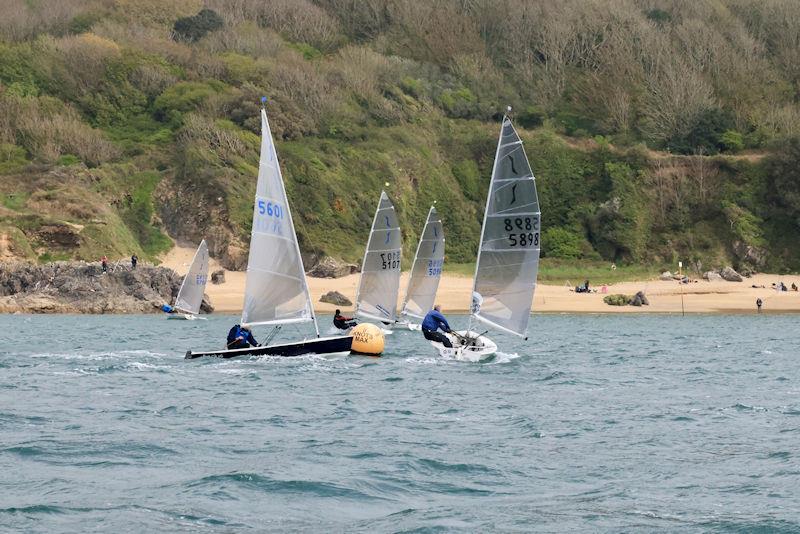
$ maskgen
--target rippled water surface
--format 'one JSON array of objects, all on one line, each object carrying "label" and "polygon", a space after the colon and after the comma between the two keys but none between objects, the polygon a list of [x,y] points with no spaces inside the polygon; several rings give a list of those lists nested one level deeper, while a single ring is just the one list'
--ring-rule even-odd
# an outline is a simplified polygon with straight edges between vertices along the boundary
[{"label": "rippled water surface", "polygon": [[258,531],[375,532],[420,531],[800,531],[800,316],[748,316],[644,317],[546,315],[533,317],[529,341],[494,336],[504,353],[486,365],[439,360],[418,333],[398,332],[388,337],[385,357],[213,360],[183,361],[185,349],[218,348],[235,317],[214,316],[207,322],[166,321],[163,317],[65,316],[0,316],[0,529],[31,532]]}]

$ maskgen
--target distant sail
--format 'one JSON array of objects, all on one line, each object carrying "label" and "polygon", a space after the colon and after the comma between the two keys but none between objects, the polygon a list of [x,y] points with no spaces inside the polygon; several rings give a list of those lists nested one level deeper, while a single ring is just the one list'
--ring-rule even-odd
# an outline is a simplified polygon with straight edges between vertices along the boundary
[{"label": "distant sail", "polygon": [[538,271],[540,248],[540,211],[535,180],[519,136],[508,117],[504,117],[496,154],[484,219],[473,290],[471,312],[473,317],[492,327],[524,337],[526,333]]},{"label": "distant sail", "polygon": [[356,312],[359,317],[386,322],[394,322],[396,318],[396,308],[401,270],[401,234],[395,209],[385,192],[382,192],[371,230],[363,263],[357,295]]},{"label": "distant sail", "polygon": [[261,109],[262,139],[258,178],[256,190],[243,312],[241,322],[248,325],[294,323],[314,320],[300,252],[274,144],[265,110]]},{"label": "distant sail", "polygon": [[408,286],[401,314],[422,319],[432,308],[438,288],[443,266],[445,241],[442,223],[434,207],[431,207],[420,239],[411,271]]},{"label": "distant sail", "polygon": [[177,296],[174,307],[179,310],[188,313],[196,315],[199,313],[207,280],[209,261],[209,257],[208,248],[205,240],[202,240],[195,254],[189,270],[183,280]]}]

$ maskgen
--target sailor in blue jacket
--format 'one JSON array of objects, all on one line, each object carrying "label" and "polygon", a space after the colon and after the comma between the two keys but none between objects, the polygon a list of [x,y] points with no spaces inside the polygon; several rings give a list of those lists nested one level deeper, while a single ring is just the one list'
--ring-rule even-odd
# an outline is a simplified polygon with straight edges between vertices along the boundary
[{"label": "sailor in blue jacket", "polygon": [[227,349],[236,349],[247,348],[251,346],[256,347],[258,344],[253,335],[249,327],[236,324],[230,330],[227,337]]},{"label": "sailor in blue jacket", "polygon": [[441,306],[437,304],[434,309],[428,312],[423,321],[421,326],[423,335],[427,340],[439,342],[448,348],[452,348],[452,344],[446,335],[441,334],[437,331],[440,327],[444,332],[451,332],[451,329],[446,319],[441,312]]}]

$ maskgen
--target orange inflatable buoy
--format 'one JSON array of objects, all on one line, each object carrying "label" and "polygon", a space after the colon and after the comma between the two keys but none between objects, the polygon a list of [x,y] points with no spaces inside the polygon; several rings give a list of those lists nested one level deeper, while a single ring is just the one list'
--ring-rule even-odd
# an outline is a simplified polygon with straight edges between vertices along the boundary
[{"label": "orange inflatable buoy", "polygon": [[353,339],[351,353],[374,356],[379,356],[383,351],[385,342],[382,329],[375,325],[368,323],[361,323],[354,327],[351,333]]}]

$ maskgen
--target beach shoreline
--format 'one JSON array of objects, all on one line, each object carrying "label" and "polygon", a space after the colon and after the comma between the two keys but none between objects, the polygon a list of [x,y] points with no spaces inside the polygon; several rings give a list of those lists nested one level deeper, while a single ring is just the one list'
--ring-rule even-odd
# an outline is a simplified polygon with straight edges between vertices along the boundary
[{"label": "beach shoreline", "polygon": [[[675,314],[690,314],[736,314],[757,313],[756,299],[761,298],[763,302],[763,313],[800,313],[800,291],[776,292],[770,284],[781,282],[790,287],[792,283],[800,285],[800,275],[758,274],[739,282],[697,280],[697,282],[681,285],[677,281],[647,280],[624,282],[608,285],[606,294],[600,292],[601,286],[596,287],[599,292],[586,294],[572,292],[566,285],[538,284],[533,301],[533,313],[615,314],[624,313]],[[217,285],[209,283],[205,291],[217,313],[240,313],[243,300],[246,272],[225,271],[225,283]],[[339,307],[346,314],[352,312],[353,306],[338,306],[319,302],[320,296],[329,291],[337,291],[354,302],[360,274],[354,274],[339,278],[307,278],[316,313],[332,313]],[[471,298],[472,278],[468,276],[447,274],[445,269],[436,298],[445,313],[468,313]],[[195,250],[176,246],[163,257],[161,265],[173,269],[180,274],[185,274]],[[650,306],[611,306],[604,303],[603,298],[607,293],[633,295],[642,290],[650,301]],[[408,279],[408,272],[403,272],[401,280],[398,310],[401,305]],[[212,258],[210,270],[214,271],[221,268]]]}]

